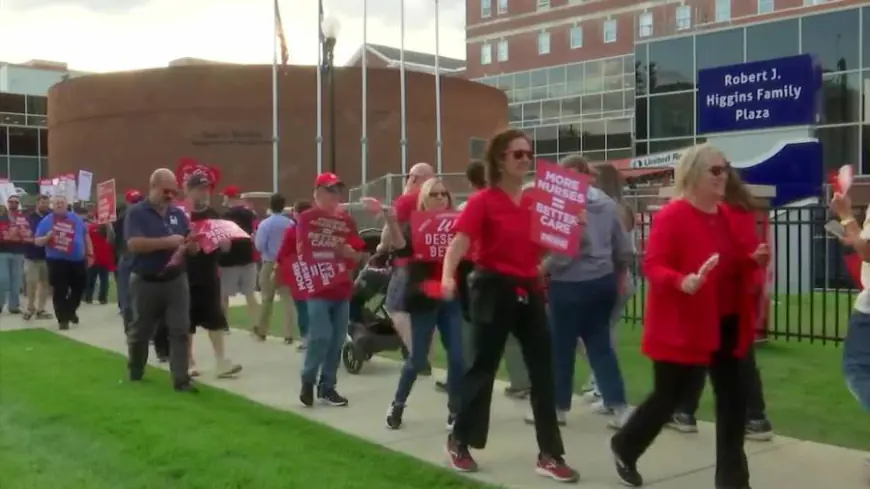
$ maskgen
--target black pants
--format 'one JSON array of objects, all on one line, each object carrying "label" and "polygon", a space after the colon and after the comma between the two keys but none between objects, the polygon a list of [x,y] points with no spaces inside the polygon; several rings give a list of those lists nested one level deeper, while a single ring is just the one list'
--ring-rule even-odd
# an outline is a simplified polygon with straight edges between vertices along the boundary
[{"label": "black pants", "polygon": [[[738,333],[737,316],[728,316],[720,322],[720,350],[713,354],[709,368],[709,372],[715,395],[716,429],[716,466],[715,486],[732,487],[748,487],[749,479],[748,467],[744,447],[746,404],[740,371],[740,360],[734,357],[732,352],[736,345]],[[706,367],[654,361],[654,390],[635,411],[621,430],[613,437],[612,446],[622,460],[629,464],[634,464],[653,442],[679,405],[697,390],[697,379],[707,371]]]},{"label": "black pants", "polygon": [[[745,358],[740,360],[740,373],[747,409],[747,421],[766,420],[766,404],[764,398],[762,381],[756,362],[754,348],[751,348]],[[682,414],[695,415],[705,386],[706,378],[706,372],[702,372],[697,376],[695,389],[677,409],[677,413]]]},{"label": "black pants", "polygon": [[513,334],[519,342],[529,374],[531,386],[531,401],[535,422],[536,437],[540,452],[552,456],[564,455],[564,448],[556,416],[551,348],[543,297],[539,291],[533,290],[518,295],[516,284],[506,277],[489,273],[474,272],[470,284],[470,309],[474,334],[474,360],[462,379],[459,389],[460,404],[453,432],[456,441],[474,448],[484,448],[487,442],[494,380],[503,354],[508,334]]},{"label": "black pants", "polygon": [[[99,302],[104,304],[108,302],[109,280],[109,271],[106,267],[100,266],[92,266],[87,271],[87,283],[84,294],[86,302],[92,302],[96,290],[97,298]],[[99,280],[99,288],[96,287]]]},{"label": "black pants", "polygon": [[52,259],[46,259],[49,276],[49,282],[52,288],[52,299],[56,318],[59,323],[69,323],[75,319],[81,302],[87,279],[86,261],[72,261]]}]

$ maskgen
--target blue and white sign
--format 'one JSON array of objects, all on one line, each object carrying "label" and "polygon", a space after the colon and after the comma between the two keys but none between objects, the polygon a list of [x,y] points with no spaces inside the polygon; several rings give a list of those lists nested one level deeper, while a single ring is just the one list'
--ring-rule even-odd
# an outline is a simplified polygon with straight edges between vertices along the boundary
[{"label": "blue and white sign", "polygon": [[809,54],[795,56],[707,69],[698,71],[697,96],[697,133],[709,133],[752,130],[767,128],[816,124],[820,105],[821,69]]}]

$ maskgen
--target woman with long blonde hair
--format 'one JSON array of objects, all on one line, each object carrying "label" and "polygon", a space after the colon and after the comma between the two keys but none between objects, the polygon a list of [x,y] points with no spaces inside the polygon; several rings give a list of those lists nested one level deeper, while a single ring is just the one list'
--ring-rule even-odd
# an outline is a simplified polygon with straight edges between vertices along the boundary
[{"label": "woman with long blonde hair", "polygon": [[[448,428],[452,428],[458,404],[458,381],[464,370],[462,335],[462,314],[458,298],[434,298],[426,289],[426,284],[438,284],[441,276],[442,261],[425,261],[414,258],[423,250],[414,250],[407,266],[408,281],[403,296],[402,310],[410,315],[410,337],[409,354],[403,365],[394,398],[389,407],[385,422],[389,429],[399,429],[402,425],[406,403],[418,375],[427,367],[429,354],[434,333],[437,329],[448,359],[446,390],[448,394]],[[417,202],[416,212],[447,212],[453,210],[453,197],[439,178],[431,178],[422,184]],[[412,245],[410,224],[404,226],[405,240]]]}]

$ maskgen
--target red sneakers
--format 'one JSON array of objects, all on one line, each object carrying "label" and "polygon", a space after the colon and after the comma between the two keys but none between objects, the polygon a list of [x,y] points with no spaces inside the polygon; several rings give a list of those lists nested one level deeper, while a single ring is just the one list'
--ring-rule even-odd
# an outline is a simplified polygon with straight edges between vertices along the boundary
[{"label": "red sneakers", "polygon": [[553,457],[545,455],[541,455],[538,460],[535,471],[539,475],[550,478],[558,482],[573,483],[577,482],[580,478],[579,473],[566,464],[564,460],[560,457]]},{"label": "red sneakers", "polygon": [[459,472],[475,472],[478,470],[478,466],[472,457],[466,445],[460,444],[458,443],[450,437],[447,442],[446,446],[446,450],[451,468]]}]

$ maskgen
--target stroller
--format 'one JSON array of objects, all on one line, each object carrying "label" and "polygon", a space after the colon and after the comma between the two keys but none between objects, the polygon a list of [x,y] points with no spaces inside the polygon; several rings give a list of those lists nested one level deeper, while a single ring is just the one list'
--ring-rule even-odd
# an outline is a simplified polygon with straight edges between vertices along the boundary
[{"label": "stroller", "polygon": [[401,350],[406,358],[407,353],[401,338],[396,332],[385,307],[386,293],[392,271],[391,256],[383,253],[374,255],[358,273],[354,283],[353,295],[350,300],[348,339],[342,349],[342,363],[349,374],[359,374],[364,363],[380,352]]}]

